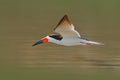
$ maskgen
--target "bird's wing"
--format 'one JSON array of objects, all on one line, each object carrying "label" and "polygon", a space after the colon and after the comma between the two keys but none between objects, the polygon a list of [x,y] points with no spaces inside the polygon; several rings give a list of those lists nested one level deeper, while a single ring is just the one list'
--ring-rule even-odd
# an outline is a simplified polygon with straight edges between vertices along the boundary
[{"label": "bird's wing", "polygon": [[60,21],[56,27],[54,29],[55,32],[60,34],[64,37],[80,37],[80,35],[74,28],[74,26],[70,21],[67,15],[64,15],[64,16]]}]

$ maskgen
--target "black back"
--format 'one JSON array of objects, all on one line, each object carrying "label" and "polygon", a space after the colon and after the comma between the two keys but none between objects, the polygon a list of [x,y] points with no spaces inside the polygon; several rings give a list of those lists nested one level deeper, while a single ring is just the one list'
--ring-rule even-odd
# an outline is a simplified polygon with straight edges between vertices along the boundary
[{"label": "black back", "polygon": [[62,40],[64,38],[60,35],[56,34],[53,34],[48,36],[57,40]]}]

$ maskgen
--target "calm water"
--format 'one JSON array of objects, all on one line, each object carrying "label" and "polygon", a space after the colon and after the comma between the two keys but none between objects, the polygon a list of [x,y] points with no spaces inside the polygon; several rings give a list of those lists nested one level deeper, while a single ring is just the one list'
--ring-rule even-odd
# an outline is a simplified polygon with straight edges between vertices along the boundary
[{"label": "calm water", "polygon": [[[37,1],[39,0],[30,1],[26,0],[16,1],[13,0],[9,1],[1,1],[0,6],[1,4],[0,19],[0,33],[1,39],[0,37],[1,43],[0,41],[1,46],[0,55],[1,72],[2,77],[0,77],[1,80],[34,80],[32,79],[39,80],[45,80],[49,79],[54,80],[91,80],[119,80],[120,68],[120,36],[119,38],[120,30],[120,14],[119,5],[120,1],[115,0],[113,1],[106,0],[102,1],[96,1],[92,0],[82,1],[77,0],[71,1],[64,0],[58,1],[53,0],[49,1]],[[105,44],[104,46],[81,46],[67,47],[61,46],[54,44],[48,43],[33,47],[31,45],[38,40],[43,37],[51,33],[53,33],[53,29],[66,12],[69,15],[70,19],[75,26],[76,30],[81,33],[81,36],[95,41],[101,42]]]}]

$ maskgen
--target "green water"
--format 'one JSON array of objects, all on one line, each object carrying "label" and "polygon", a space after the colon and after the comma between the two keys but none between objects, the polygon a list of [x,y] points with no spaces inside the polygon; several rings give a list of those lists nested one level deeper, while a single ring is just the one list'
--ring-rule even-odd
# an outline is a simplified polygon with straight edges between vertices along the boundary
[{"label": "green water", "polygon": [[[0,3],[0,50],[0,80],[119,80],[120,78],[120,40],[119,33],[120,35],[120,9],[119,0],[62,0],[49,0],[51,1],[46,0],[40,1],[42,0],[1,0]],[[33,43],[51,33],[53,33],[53,29],[57,24],[64,14],[68,14],[71,21],[75,26],[75,29],[80,32],[81,36],[89,39],[95,41],[101,42],[106,45],[100,46],[81,46],[67,47],[61,46],[54,44],[48,43],[44,44],[34,47],[31,46]]]}]

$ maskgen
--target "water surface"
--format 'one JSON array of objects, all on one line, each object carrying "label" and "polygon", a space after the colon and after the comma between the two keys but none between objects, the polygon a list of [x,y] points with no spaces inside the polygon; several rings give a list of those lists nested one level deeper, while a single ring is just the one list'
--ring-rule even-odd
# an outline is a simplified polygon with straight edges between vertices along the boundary
[{"label": "water surface", "polygon": [[[63,1],[64,0],[58,1],[53,0],[49,1],[40,1],[36,0],[32,1],[25,0],[17,1],[11,0],[11,1],[7,0],[5,1],[1,1],[0,21],[0,25],[1,29],[0,28],[1,43],[0,41],[1,47],[0,55],[1,63],[1,75],[2,75],[1,79],[4,80],[12,79],[13,80],[31,80],[36,79],[43,80],[47,79],[56,80],[85,80],[101,80],[106,79],[111,80],[115,79],[116,80],[120,79],[119,75],[120,67],[120,36],[119,38],[120,30],[120,18],[119,1],[115,0],[114,1],[110,0],[110,1],[106,0],[98,1],[91,0],[83,1],[73,0],[75,1],[67,1],[69,0]],[[101,42],[105,44],[104,46],[79,46],[67,47],[49,43],[44,44],[34,47],[31,46],[34,42],[47,35],[53,33],[53,29],[66,12],[69,15],[70,19],[75,26],[75,29],[80,32],[81,36],[95,41]]]}]

